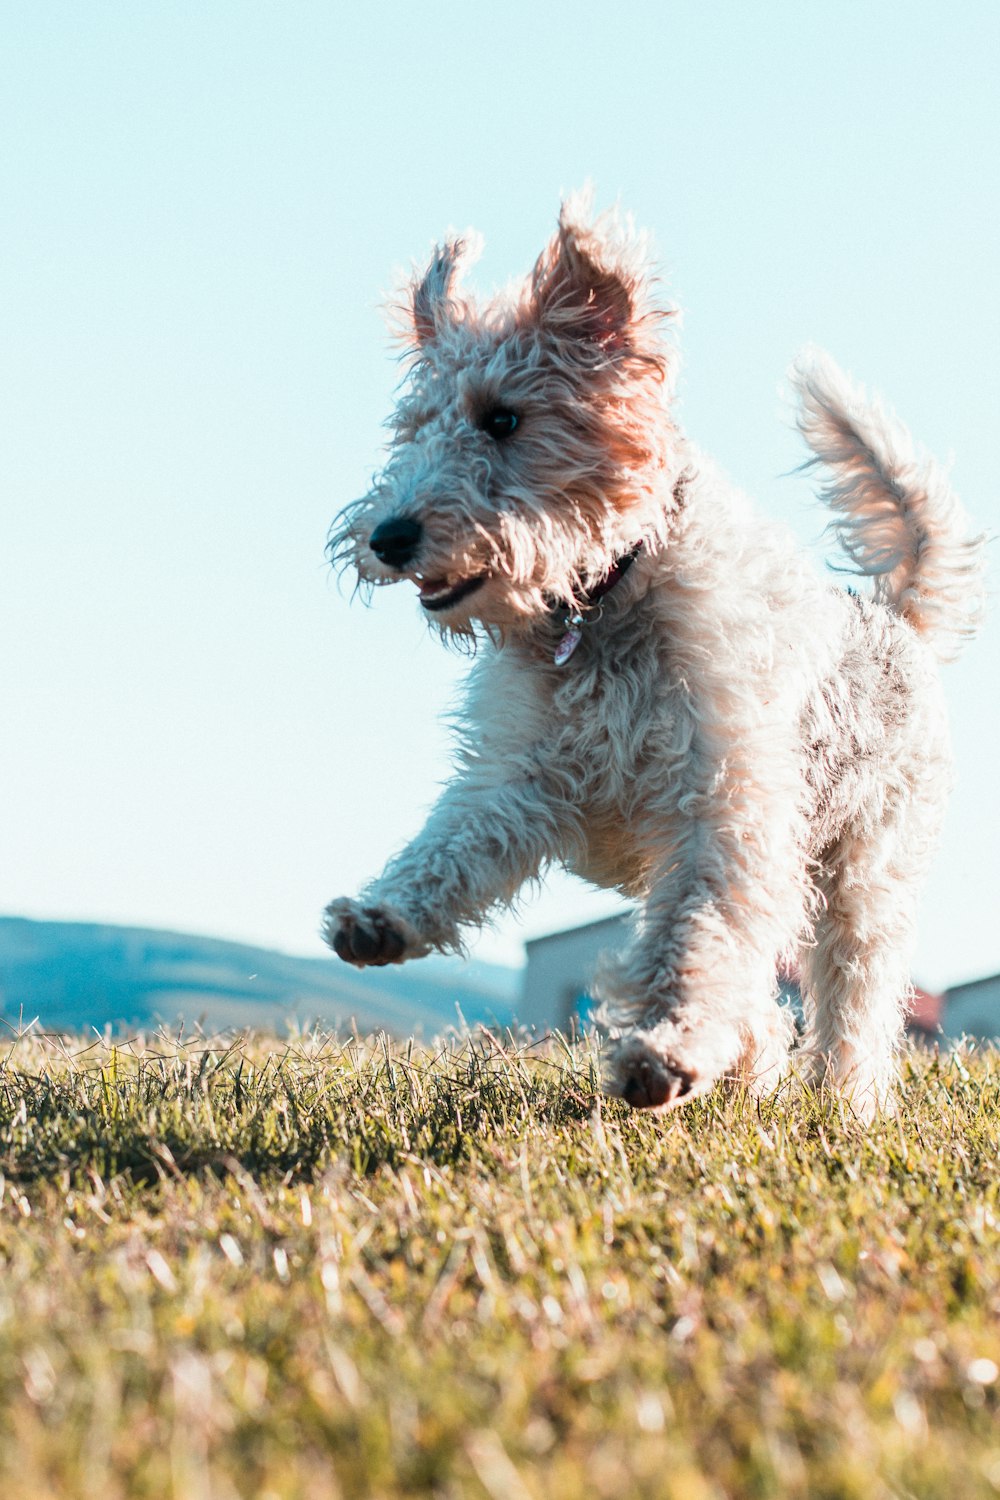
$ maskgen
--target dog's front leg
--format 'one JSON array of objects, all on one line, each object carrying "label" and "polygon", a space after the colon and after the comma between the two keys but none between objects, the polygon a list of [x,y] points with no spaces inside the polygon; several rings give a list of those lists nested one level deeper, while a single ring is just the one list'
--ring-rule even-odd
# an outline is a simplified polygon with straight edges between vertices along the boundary
[{"label": "dog's front leg", "polygon": [[499,784],[461,780],[446,788],[418,837],[389,863],[382,875],[357,899],[337,898],[325,910],[324,937],[341,959],[358,966],[398,963],[438,950],[447,951],[461,948],[461,928],[481,923],[493,908],[512,902],[521,886],[559,853],[562,835],[557,809],[545,798],[538,784],[527,779]]},{"label": "dog's front leg", "polygon": [[670,856],[663,863],[638,918],[634,940],[598,985],[605,1002],[602,1018],[612,1029],[607,1068],[607,1089],[638,1107],[662,1107],[705,1092],[725,1074],[765,1087],[776,1082],[784,1069],[792,1031],[790,1018],[776,1003],[776,960],[781,951],[792,946],[802,926],[806,890],[800,789],[775,772],[773,744],[755,762],[749,740],[728,760],[716,760],[717,770],[686,798],[684,820],[674,820]]}]

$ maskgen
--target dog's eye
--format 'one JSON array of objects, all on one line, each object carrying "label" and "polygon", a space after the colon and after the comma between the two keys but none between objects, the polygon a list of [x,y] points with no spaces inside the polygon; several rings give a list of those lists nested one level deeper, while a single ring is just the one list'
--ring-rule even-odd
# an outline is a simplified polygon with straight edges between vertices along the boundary
[{"label": "dog's eye", "polygon": [[500,441],[510,437],[519,425],[519,417],[507,408],[495,407],[486,412],[480,420],[481,429],[494,439]]}]

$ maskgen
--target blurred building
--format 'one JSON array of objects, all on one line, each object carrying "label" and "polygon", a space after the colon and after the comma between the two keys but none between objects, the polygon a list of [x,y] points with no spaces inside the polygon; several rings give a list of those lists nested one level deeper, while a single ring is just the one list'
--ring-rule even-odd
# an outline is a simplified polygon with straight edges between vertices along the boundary
[{"label": "blurred building", "polygon": [[956,1040],[964,1035],[985,1039],[1000,1039],[1000,973],[992,976],[956,986],[948,990],[942,1018],[942,1034],[949,1040]]},{"label": "blurred building", "polygon": [[[620,914],[573,929],[564,930],[529,941],[519,1017],[523,1024],[543,1030],[558,1030],[571,1033],[588,1025],[593,1007],[590,997],[594,972],[602,954],[618,950],[627,938],[628,914]],[[950,1040],[966,1035],[984,1039],[1000,1038],[1000,975],[956,987],[941,996],[916,988],[907,1028],[914,1037],[932,1041],[939,1038]],[[781,978],[782,995],[801,1015],[801,1002],[796,975],[788,974]]]},{"label": "blurred building", "polygon": [[625,941],[628,919],[626,915],[616,915],[578,927],[551,934],[526,942],[527,958],[519,1016],[522,1023],[543,1030],[556,1030],[570,1034],[586,1024],[591,1009],[590,990],[595,969],[601,954],[619,949]]}]

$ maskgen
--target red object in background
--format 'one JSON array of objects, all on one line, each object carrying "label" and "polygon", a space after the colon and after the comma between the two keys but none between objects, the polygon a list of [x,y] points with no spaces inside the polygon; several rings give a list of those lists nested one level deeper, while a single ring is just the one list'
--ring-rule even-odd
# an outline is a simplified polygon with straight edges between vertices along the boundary
[{"label": "red object in background", "polygon": [[907,1018],[908,1029],[921,1031],[931,1034],[937,1033],[941,1023],[943,1007],[943,996],[931,994],[915,986],[914,992]]}]

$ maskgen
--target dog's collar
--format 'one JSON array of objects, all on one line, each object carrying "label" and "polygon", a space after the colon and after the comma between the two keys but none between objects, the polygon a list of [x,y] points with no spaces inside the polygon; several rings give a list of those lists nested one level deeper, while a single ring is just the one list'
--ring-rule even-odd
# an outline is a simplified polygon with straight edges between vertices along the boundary
[{"label": "dog's collar", "polygon": [[563,622],[564,630],[556,646],[553,658],[554,665],[561,667],[567,663],[581,641],[584,627],[588,622],[588,614],[605,596],[612,591],[629,570],[643,549],[644,544],[641,538],[632,549],[617,559],[601,580],[568,607]]},{"label": "dog's collar", "polygon": [[[590,615],[583,613],[593,609],[622,579],[644,549],[644,540],[640,539],[630,550],[617,559],[602,579],[581,597],[556,606],[564,611],[563,632],[556,646],[553,657],[554,665],[561,667],[567,663],[581,641],[584,626],[600,618],[600,610]],[[692,470],[684,469],[676,480],[672,490],[673,507],[675,514],[684,507],[687,488],[692,478]]]}]

